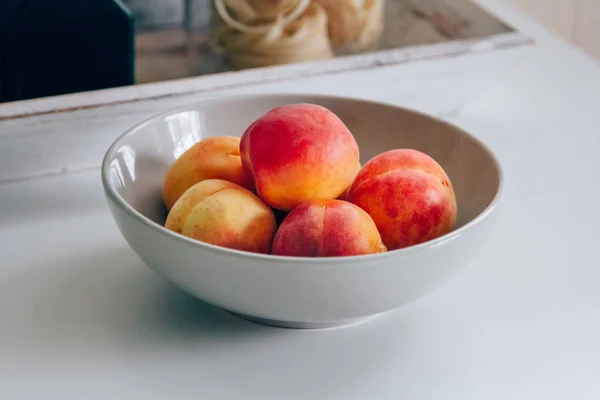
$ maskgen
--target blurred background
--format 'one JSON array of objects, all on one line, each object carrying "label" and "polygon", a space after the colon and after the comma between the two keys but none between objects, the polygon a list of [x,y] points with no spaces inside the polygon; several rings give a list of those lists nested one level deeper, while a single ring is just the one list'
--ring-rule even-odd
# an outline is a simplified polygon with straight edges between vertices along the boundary
[{"label": "blurred background", "polygon": [[527,13],[539,22],[563,37],[580,47],[600,60],[600,0],[508,0],[521,10]]},{"label": "blurred background", "polygon": [[[490,39],[515,30],[470,0],[55,0],[0,0],[0,103],[183,78],[194,76],[312,61],[325,61],[336,57],[424,45],[473,39]],[[510,2],[558,34],[600,59],[600,0],[504,0]]]}]

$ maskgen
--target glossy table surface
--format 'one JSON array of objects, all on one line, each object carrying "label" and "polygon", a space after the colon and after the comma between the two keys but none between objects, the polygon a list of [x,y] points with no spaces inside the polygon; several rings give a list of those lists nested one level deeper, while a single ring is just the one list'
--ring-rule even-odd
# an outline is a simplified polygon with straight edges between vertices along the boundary
[{"label": "glossy table surface", "polygon": [[[98,157],[123,129],[165,107],[147,103],[0,120],[0,248],[0,398],[5,399],[306,399],[474,399],[600,399],[600,255],[598,251],[600,144],[600,65],[499,1],[483,1],[491,10],[535,37],[536,46],[385,69],[365,79],[380,80],[378,91],[365,89],[355,78],[367,76],[365,71],[262,87],[257,90],[331,91],[393,102],[437,114],[477,135],[495,151],[504,167],[507,182],[502,215],[488,244],[464,272],[436,292],[383,317],[349,328],[315,331],[299,331],[262,327],[211,308],[183,294],[151,273],[127,246],[108,213],[100,182]],[[508,68],[487,84],[481,85],[481,74],[488,66],[509,60]],[[475,95],[460,104],[447,94],[482,85]],[[433,72],[437,67],[457,73],[450,82]],[[424,95],[413,82],[420,80],[425,87],[433,81],[437,86]],[[230,89],[234,94],[251,89]]]}]

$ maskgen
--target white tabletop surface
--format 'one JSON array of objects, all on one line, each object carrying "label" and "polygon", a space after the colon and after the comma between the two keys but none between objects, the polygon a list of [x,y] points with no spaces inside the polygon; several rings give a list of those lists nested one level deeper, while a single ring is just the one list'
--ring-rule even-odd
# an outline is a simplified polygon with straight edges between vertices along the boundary
[{"label": "white tabletop surface", "polygon": [[[600,65],[499,2],[485,1],[493,10],[536,37],[538,45],[525,51],[523,57],[459,110],[444,116],[482,138],[498,155],[506,171],[507,184],[502,216],[488,244],[462,274],[434,293],[389,314],[355,327],[317,331],[300,331],[270,328],[244,321],[203,304],[178,291],[150,272],[125,244],[106,208],[97,167],[35,178],[15,179],[0,184],[0,399],[146,399],[259,399],[427,400],[600,399],[600,178]],[[29,120],[0,123],[0,140],[27,142],[28,135],[18,136],[1,128],[34,125]],[[477,57],[464,68],[464,84],[477,74]],[[24,161],[4,154],[4,165],[19,165]],[[416,108],[428,109],[421,99]],[[76,113],[70,126],[79,124]]]}]

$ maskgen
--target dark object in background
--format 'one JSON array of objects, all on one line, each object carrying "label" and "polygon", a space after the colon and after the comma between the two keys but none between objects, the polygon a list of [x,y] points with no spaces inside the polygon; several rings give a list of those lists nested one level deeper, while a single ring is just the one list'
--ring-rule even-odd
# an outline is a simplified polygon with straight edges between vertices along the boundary
[{"label": "dark object in background", "polygon": [[0,102],[4,101],[3,100],[3,74],[2,61],[3,37],[2,33],[9,22],[17,11],[19,6],[23,3],[23,0],[2,0],[0,3]]},{"label": "dark object in background", "polygon": [[133,17],[127,8],[118,0],[0,0],[0,102],[12,101],[130,85],[134,83],[135,30]]}]

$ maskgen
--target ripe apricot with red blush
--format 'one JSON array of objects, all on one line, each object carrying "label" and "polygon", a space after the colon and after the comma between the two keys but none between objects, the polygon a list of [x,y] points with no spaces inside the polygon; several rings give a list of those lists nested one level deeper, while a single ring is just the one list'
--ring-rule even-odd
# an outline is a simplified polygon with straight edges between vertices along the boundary
[{"label": "ripe apricot with red blush", "polygon": [[260,117],[246,129],[241,138],[240,149],[243,165],[253,177],[257,194],[261,199],[274,208],[287,211],[306,201],[334,199],[343,194],[350,185],[356,174],[356,167],[359,161],[359,148],[352,134],[341,120],[330,110],[314,104],[290,104],[273,109]]},{"label": "ripe apricot with red blush", "polygon": [[386,251],[375,223],[367,213],[353,204],[340,200],[327,200],[325,201],[310,201],[302,203],[291,211],[281,224],[275,236],[272,247],[272,254],[285,256],[314,257],[350,256],[379,253]]},{"label": "ripe apricot with red blush", "polygon": [[420,151],[409,149],[398,149],[385,152],[373,158],[365,164],[348,190],[346,199],[366,211],[373,219],[381,235],[383,241],[389,250],[398,249],[428,241],[450,232],[456,222],[457,210],[455,194],[449,178],[444,170],[434,159]]}]

